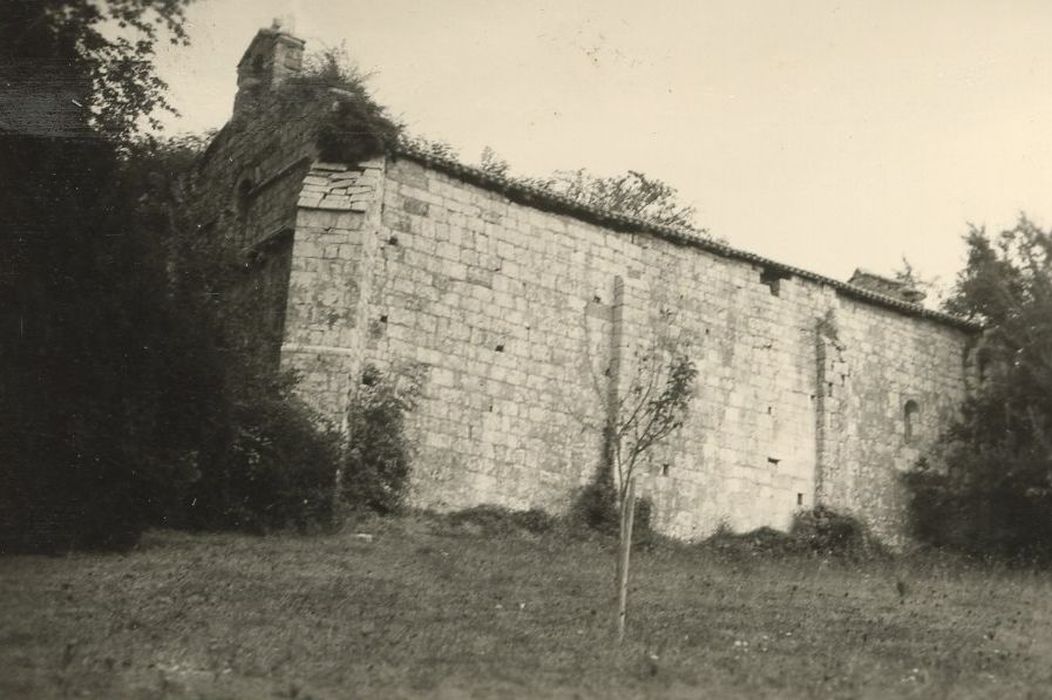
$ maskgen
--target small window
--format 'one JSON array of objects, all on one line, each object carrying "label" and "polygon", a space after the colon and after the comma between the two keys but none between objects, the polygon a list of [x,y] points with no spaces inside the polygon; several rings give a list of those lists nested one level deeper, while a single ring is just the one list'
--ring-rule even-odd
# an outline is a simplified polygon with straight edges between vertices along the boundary
[{"label": "small window", "polygon": [[911,444],[915,442],[917,435],[919,414],[920,410],[918,403],[911,399],[906,402],[904,406],[904,438],[906,444]]}]

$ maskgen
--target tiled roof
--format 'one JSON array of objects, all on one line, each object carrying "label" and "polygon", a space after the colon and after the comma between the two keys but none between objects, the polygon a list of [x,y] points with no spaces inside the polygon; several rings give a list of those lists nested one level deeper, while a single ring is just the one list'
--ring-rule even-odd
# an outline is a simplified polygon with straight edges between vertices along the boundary
[{"label": "tiled roof", "polygon": [[776,261],[754,253],[727,245],[697,230],[663,225],[585,204],[564,196],[474,167],[402,143],[390,149],[393,155],[407,158],[490,190],[499,192],[512,200],[541,209],[562,213],[620,230],[651,234],[680,244],[694,246],[722,257],[739,260],[831,287],[844,296],[891,309],[907,315],[929,319],[965,330],[976,331],[982,327],[978,323],[870,291],[835,279]]}]

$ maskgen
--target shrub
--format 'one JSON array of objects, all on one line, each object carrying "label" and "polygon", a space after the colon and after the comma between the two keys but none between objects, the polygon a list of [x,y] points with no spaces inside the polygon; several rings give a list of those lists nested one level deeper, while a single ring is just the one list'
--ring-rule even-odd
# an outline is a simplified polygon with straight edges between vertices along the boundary
[{"label": "shrub", "polygon": [[782,532],[769,527],[761,527],[745,533],[734,533],[724,522],[717,528],[716,532],[702,543],[702,547],[714,549],[723,554],[776,557],[806,555],[830,557],[852,561],[859,561],[882,558],[889,555],[886,548],[874,537],[863,523],[853,517],[840,514],[820,505],[811,510],[801,511],[794,516],[789,532]]},{"label": "shrub", "polygon": [[364,509],[383,514],[395,512],[401,509],[406,499],[413,451],[405,430],[406,414],[414,408],[419,392],[420,382],[414,371],[406,369],[387,374],[372,365],[363,370],[362,381],[348,411],[347,426],[348,447],[341,476],[340,492],[345,503],[353,509]]},{"label": "shrub", "polygon": [[[611,479],[598,476],[593,481],[580,489],[573,501],[565,519],[571,529],[589,531],[610,536],[618,536],[620,529],[620,515],[617,504],[618,496]],[[633,527],[633,543],[648,543],[653,537],[652,521],[653,505],[650,499],[641,497],[637,501]]]},{"label": "shrub", "polygon": [[746,533],[734,533],[725,523],[721,523],[715,532],[702,543],[704,547],[714,549],[722,554],[739,555],[767,555],[780,556],[797,554],[803,551],[799,540],[786,533],[765,526]]},{"label": "shrub", "polygon": [[556,519],[544,511],[536,508],[523,511],[516,511],[494,505],[482,505],[452,513],[445,517],[450,525],[458,527],[468,524],[475,526],[487,535],[504,536],[524,532],[535,534],[542,534],[555,528]]},{"label": "shrub", "polygon": [[945,451],[942,457],[951,467],[945,470],[933,469],[923,462],[903,476],[909,492],[908,520],[911,535],[923,543],[968,554],[1020,560],[1052,560],[1052,491],[1047,482],[1047,456],[1041,450],[1010,448],[1000,445],[972,446],[950,439],[943,446]]},{"label": "shrub", "polygon": [[568,514],[568,520],[572,525],[608,535],[617,535],[621,523],[617,505],[617,495],[611,479],[595,478],[592,482],[581,488],[573,501]]},{"label": "shrub", "polygon": [[838,513],[820,505],[813,509],[799,512],[795,515],[788,535],[798,543],[801,548],[816,554],[858,560],[884,557],[888,551],[871,533],[866,525],[854,517]]},{"label": "shrub", "polygon": [[237,529],[260,533],[289,527],[304,531],[331,524],[335,475],[340,463],[340,441],[335,431],[322,426],[318,416],[292,394],[293,380],[286,376],[271,386],[262,387],[244,399],[232,403],[214,440],[212,452],[199,458],[199,477],[182,498],[175,524],[204,529]]}]

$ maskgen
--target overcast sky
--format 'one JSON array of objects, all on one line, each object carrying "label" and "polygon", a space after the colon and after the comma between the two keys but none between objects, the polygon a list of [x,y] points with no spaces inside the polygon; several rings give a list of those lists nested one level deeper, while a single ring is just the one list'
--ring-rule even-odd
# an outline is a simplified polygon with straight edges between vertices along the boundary
[{"label": "overcast sky", "polygon": [[734,245],[830,276],[845,279],[856,266],[890,273],[905,255],[922,274],[950,280],[961,266],[968,222],[997,230],[1011,225],[1022,210],[1044,226],[1052,214],[1052,106],[1052,2],[890,2],[588,0],[553,2],[522,0],[200,0],[189,9],[191,47],[163,51],[158,67],[183,118],[168,121],[170,133],[220,127],[229,116],[235,89],[235,65],[255,32],[278,16],[294,17],[294,33],[307,41],[308,50],[341,45],[371,79],[374,96],[419,134],[450,142],[472,163],[488,144],[520,174],[538,175],[581,166],[603,175],[636,169],[669,182],[698,210],[698,223]]}]

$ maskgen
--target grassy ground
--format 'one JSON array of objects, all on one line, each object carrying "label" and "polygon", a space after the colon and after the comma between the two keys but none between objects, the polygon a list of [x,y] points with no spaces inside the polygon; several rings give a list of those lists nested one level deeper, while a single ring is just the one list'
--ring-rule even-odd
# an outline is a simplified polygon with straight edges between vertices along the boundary
[{"label": "grassy ground", "polygon": [[708,550],[664,547],[636,554],[629,639],[620,649],[614,643],[612,543],[513,533],[496,536],[473,526],[415,517],[358,526],[374,535],[371,542],[350,533],[319,538],[223,536],[152,533],[132,554],[0,558],[0,697],[202,697],[206,698],[479,697],[1052,697],[1052,574],[970,568],[948,560],[905,560],[853,566],[806,557],[780,559],[723,555]]}]

